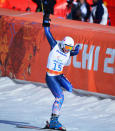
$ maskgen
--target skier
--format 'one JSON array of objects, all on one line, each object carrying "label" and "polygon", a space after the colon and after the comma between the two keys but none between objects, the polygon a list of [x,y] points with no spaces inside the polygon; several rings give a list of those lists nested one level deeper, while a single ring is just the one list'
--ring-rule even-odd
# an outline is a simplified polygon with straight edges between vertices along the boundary
[{"label": "skier", "polygon": [[48,9],[46,4],[44,7],[43,25],[45,32],[45,34],[49,43],[51,47],[51,50],[49,54],[47,66],[46,78],[46,82],[48,86],[55,98],[55,100],[52,107],[52,112],[49,124],[47,126],[48,128],[62,130],[66,130],[63,126],[58,120],[60,112],[60,110],[64,100],[64,96],[63,91],[61,87],[62,87],[67,90],[67,91],[72,92],[72,87],[71,83],[67,80],[63,74],[63,68],[69,59],[70,56],[73,56],[78,54],[79,52],[79,45],[75,46],[75,50],[73,50],[74,45],[74,41],[70,36],[66,36],[59,44],[57,42],[53,37],[50,31],[50,22],[49,15],[50,17],[50,12],[48,12]]}]

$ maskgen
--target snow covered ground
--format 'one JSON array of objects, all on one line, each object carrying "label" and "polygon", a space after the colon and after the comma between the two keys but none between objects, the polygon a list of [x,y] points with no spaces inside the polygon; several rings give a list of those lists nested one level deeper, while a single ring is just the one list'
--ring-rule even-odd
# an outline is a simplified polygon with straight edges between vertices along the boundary
[{"label": "snow covered ground", "polygon": [[[53,96],[50,92],[48,88],[44,88],[45,85],[43,84],[36,85],[32,83],[20,84],[18,84],[13,81],[7,77],[0,77],[0,131],[30,131],[30,129],[24,129],[16,128],[16,125],[22,123],[30,123],[30,124],[42,127],[44,126],[46,120],[49,120],[51,112],[52,104],[54,100]],[[60,116],[59,120],[67,129],[67,131],[115,131],[115,100],[109,99],[110,98],[105,99],[101,99],[101,100],[96,97],[92,96],[88,97],[89,96],[83,96],[70,93],[64,91],[65,99],[61,112],[61,116]],[[34,131],[34,129],[31,130]]]}]

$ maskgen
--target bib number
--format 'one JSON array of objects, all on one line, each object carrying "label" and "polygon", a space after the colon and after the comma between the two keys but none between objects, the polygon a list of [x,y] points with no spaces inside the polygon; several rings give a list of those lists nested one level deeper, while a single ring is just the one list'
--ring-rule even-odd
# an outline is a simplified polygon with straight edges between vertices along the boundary
[{"label": "bib number", "polygon": [[62,71],[62,64],[60,62],[60,64],[55,62],[54,65],[54,66],[53,70],[58,71]]}]

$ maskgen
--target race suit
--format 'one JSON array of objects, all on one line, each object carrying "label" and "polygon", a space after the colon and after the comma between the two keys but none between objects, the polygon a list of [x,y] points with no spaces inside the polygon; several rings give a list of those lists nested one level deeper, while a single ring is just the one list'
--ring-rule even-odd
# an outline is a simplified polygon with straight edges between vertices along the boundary
[{"label": "race suit", "polygon": [[72,86],[70,82],[64,77],[63,72],[63,68],[68,61],[71,55],[72,56],[77,55],[78,53],[78,51],[73,50],[67,53],[64,53],[57,42],[53,37],[50,31],[50,27],[44,27],[45,33],[46,36],[49,43],[51,47],[51,50],[48,57],[47,69],[46,78],[46,82],[48,86],[55,98],[55,99],[52,109],[52,113],[55,114],[59,115],[60,114],[60,110],[63,102],[64,101],[64,97],[63,90],[61,87],[62,87],[67,90],[67,91],[72,92]]}]

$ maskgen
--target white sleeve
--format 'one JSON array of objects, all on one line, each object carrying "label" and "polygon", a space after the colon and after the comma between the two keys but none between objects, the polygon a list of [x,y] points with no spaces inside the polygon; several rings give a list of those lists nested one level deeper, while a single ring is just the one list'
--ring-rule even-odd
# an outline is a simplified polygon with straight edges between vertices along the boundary
[{"label": "white sleeve", "polygon": [[94,21],[93,22],[93,18],[92,14],[95,14],[96,7],[93,7],[91,10],[89,21],[89,23],[93,23]]},{"label": "white sleeve", "polygon": [[89,23],[93,23],[93,18],[91,13],[89,20]]},{"label": "white sleeve", "polygon": [[108,12],[107,8],[103,5],[104,11],[104,15],[103,13],[102,19],[100,23],[102,25],[107,25],[108,17]]}]

